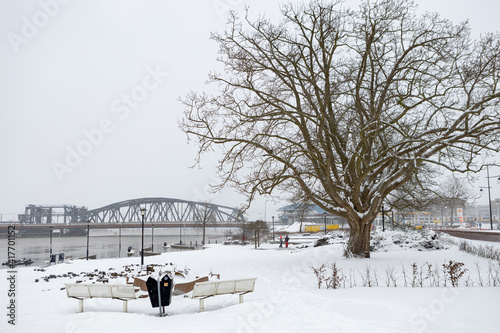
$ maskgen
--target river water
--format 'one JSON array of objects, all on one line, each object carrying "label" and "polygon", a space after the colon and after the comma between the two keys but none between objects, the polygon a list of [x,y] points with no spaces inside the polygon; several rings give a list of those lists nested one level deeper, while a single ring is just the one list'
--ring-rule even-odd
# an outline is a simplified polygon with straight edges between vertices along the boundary
[{"label": "river water", "polygon": [[[127,257],[127,249],[130,245],[136,249],[134,256],[139,258],[141,246],[141,229],[137,229],[121,229],[121,235],[119,229],[90,230],[89,243],[89,255],[96,255],[97,259],[104,258]],[[169,245],[173,243],[179,243],[179,239],[185,244],[198,245],[196,249],[201,249],[202,235],[200,231],[187,228],[182,230],[173,228],[165,229],[156,228],[153,235],[151,229],[145,230],[144,239],[144,248],[153,246],[153,252],[184,251],[176,249],[162,248],[165,242]],[[33,266],[46,266],[50,256],[50,237],[43,238],[15,238],[14,252],[16,260],[25,258],[34,261]],[[67,237],[54,233],[52,239],[52,253],[62,253],[74,259],[85,257],[87,248],[87,236]],[[223,242],[226,236],[231,234],[231,230],[226,228],[206,228],[206,243],[214,244]],[[4,263],[8,257],[8,244],[7,239],[0,239],[0,262]],[[7,269],[6,265],[0,268]]]}]

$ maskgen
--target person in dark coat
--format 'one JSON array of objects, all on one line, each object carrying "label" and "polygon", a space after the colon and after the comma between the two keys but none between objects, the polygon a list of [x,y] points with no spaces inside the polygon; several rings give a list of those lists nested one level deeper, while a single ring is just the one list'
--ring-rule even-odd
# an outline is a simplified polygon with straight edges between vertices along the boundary
[{"label": "person in dark coat", "polygon": [[288,248],[289,239],[288,235],[286,235],[285,240],[285,247]]}]

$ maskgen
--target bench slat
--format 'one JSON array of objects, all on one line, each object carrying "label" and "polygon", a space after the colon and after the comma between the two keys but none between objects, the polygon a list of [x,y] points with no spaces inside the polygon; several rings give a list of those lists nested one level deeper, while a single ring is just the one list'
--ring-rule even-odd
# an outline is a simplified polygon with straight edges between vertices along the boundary
[{"label": "bench slat", "polygon": [[213,295],[215,294],[217,285],[213,283],[208,282],[205,282],[201,283],[197,283],[194,285],[193,292],[193,296],[191,297],[203,297]]},{"label": "bench slat", "polygon": [[83,299],[88,298],[109,298],[122,300],[124,302],[122,311],[127,312],[127,301],[131,299],[136,299],[135,288],[133,285],[103,284],[65,284],[68,298],[75,298],[79,299],[79,312],[83,312]]},{"label": "bench slat", "polygon": [[216,294],[231,294],[235,292],[236,281],[222,281],[218,283],[217,286]]},{"label": "bench slat", "polygon": [[252,279],[248,279],[236,281],[235,286],[235,293],[248,292],[252,292],[254,291],[255,281],[256,279],[254,278]]},{"label": "bench slat", "polygon": [[68,298],[69,297],[78,298],[90,298],[90,294],[87,285],[77,284],[65,284]]},{"label": "bench slat", "polygon": [[243,301],[243,295],[250,292],[253,292],[255,284],[256,278],[252,278],[248,279],[235,280],[219,281],[212,281],[197,283],[194,286],[193,291],[192,298],[200,298],[200,312],[204,312],[204,299],[210,297],[218,295],[231,294],[239,294],[239,300],[241,304]]},{"label": "bench slat", "polygon": [[112,296],[113,298],[124,299],[134,299],[136,298],[135,289],[133,285],[111,285],[111,290]]},{"label": "bench slat", "polygon": [[109,285],[99,285],[95,284],[97,285],[91,285],[88,287],[91,298],[112,298],[112,296],[111,289]]}]

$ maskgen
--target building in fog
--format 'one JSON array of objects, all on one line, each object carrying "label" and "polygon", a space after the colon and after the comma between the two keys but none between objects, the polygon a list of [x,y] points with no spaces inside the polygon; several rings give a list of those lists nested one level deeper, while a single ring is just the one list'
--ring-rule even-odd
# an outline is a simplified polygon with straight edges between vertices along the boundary
[{"label": "building in fog", "polygon": [[287,206],[279,208],[279,218],[281,223],[290,225],[296,222],[303,222],[311,224],[321,224],[325,223],[326,218],[326,224],[337,224],[341,227],[347,227],[346,219],[328,213],[317,205],[296,204],[292,204]]}]

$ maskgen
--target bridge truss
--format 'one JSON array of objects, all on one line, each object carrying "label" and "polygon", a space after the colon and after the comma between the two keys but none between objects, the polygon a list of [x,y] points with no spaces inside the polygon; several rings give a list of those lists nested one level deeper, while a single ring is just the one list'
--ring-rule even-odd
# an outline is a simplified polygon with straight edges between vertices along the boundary
[{"label": "bridge truss", "polygon": [[142,222],[141,208],[145,208],[145,221],[150,222],[184,222],[201,221],[209,216],[212,222],[240,222],[244,221],[244,217],[239,209],[219,205],[210,203],[197,202],[170,198],[144,198],[119,202],[97,209],[87,211],[86,216],[84,220],[96,223],[113,223]]},{"label": "bridge truss", "polygon": [[44,206],[30,205],[26,207],[25,214],[19,214],[20,222],[29,224],[62,223],[66,224],[79,223],[83,223],[89,221],[92,223],[136,223],[142,221],[141,209],[145,209],[145,219],[148,223],[171,222],[187,222],[206,221],[218,223],[241,222],[245,221],[243,214],[239,209],[210,203],[197,202],[178,199],[166,198],[144,198],[124,201],[108,205],[97,209],[89,210],[85,207],[81,207],[65,205]]}]

